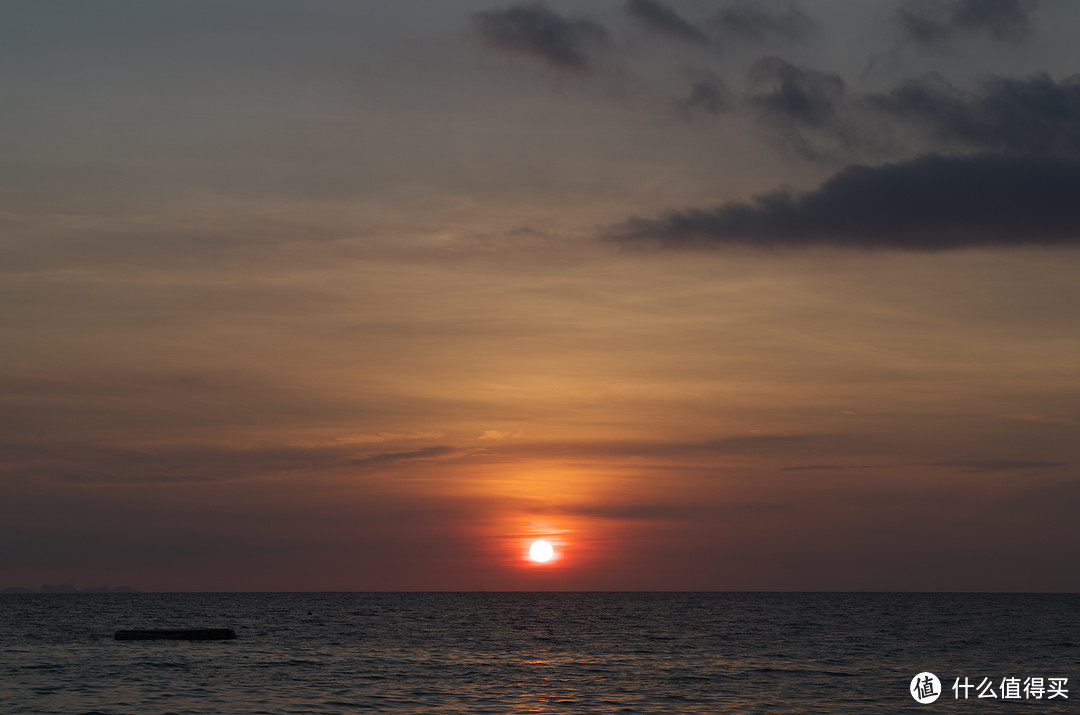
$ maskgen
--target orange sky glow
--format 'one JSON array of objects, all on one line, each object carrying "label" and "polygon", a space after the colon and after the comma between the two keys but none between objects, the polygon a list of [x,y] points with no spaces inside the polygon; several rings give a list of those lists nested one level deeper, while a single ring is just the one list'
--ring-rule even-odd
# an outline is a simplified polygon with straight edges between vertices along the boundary
[{"label": "orange sky glow", "polygon": [[[559,590],[1080,590],[1074,516],[1080,505],[1080,233],[1080,87],[1075,78],[1080,7],[1045,2],[1013,42],[979,29],[951,28],[948,49],[921,45],[897,24],[893,1],[813,3],[814,34],[727,38],[722,49],[668,35],[614,1],[550,2],[513,15],[500,3],[233,3],[79,5],[63,16],[23,2],[0,28],[8,109],[0,181],[0,586],[127,585],[146,591]],[[505,24],[532,12],[567,34],[562,45]],[[606,42],[573,31],[580,15],[606,28]],[[554,545],[549,563],[527,558],[535,539]]]}]

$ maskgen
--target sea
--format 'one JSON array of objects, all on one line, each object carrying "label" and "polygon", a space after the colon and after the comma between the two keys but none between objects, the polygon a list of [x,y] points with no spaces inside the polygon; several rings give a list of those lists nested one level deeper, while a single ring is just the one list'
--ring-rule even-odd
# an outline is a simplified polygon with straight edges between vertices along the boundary
[{"label": "sea", "polygon": [[[1080,596],[1063,594],[765,593],[496,593],[391,593],[25,594],[0,596],[0,714],[58,714],[389,713],[970,713],[1080,713]],[[232,628],[239,637],[221,641],[116,641],[116,629]]]}]

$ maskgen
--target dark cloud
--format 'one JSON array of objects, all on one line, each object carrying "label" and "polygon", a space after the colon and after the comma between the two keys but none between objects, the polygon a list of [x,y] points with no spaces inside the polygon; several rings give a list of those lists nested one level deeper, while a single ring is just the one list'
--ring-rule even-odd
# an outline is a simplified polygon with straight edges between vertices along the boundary
[{"label": "dark cloud", "polygon": [[936,75],[909,81],[890,93],[867,96],[866,101],[872,108],[926,132],[939,142],[985,151],[1050,156],[1080,156],[1080,74],[1057,82],[1046,74],[1037,74],[1026,78],[991,78],[974,93],[963,92]]},{"label": "dark cloud", "polygon": [[777,57],[762,58],[748,72],[746,103],[754,110],[782,148],[813,160],[850,155],[888,156],[902,149],[902,143],[914,140],[943,152],[975,151],[1036,156],[1080,157],[1080,74],[1057,81],[1045,72],[1021,78],[991,77],[970,91],[960,89],[936,74],[909,80],[890,91],[877,93],[850,93],[841,76],[791,64]]},{"label": "dark cloud", "polygon": [[731,109],[734,103],[732,94],[723,81],[716,74],[709,70],[703,70],[692,74],[692,85],[688,94],[675,103],[677,111],[689,121],[697,114],[703,113],[715,116]]},{"label": "dark cloud", "polygon": [[627,0],[625,7],[628,13],[651,30],[679,39],[691,42],[704,44],[708,42],[709,38],[704,32],[682,17],[673,9],[667,5],[657,0]]},{"label": "dark cloud", "polygon": [[969,31],[986,31],[998,38],[1012,38],[1026,34],[1029,29],[1029,16],[1037,7],[1037,0],[961,0],[953,5],[950,21],[954,27]]},{"label": "dark cloud", "polygon": [[627,0],[625,6],[628,13],[651,30],[685,41],[701,44],[713,42],[742,42],[761,43],[776,39],[788,41],[804,41],[816,31],[816,24],[791,0],[773,0],[766,2],[759,0],[739,0],[732,2],[705,21],[695,24],[681,16],[675,9],[659,0]]},{"label": "dark cloud", "polygon": [[590,49],[607,44],[608,34],[605,28],[597,22],[583,18],[567,18],[557,13],[541,2],[520,4],[505,8],[474,13],[472,17],[473,26],[485,43],[500,50],[538,57],[558,69],[576,71],[587,71],[591,69],[589,53]]},{"label": "dark cloud", "polygon": [[778,133],[782,146],[808,158],[821,158],[828,150],[821,147],[821,141],[838,142],[841,148],[852,149],[861,144],[859,133],[844,115],[848,101],[846,85],[839,75],[793,65],[778,57],[765,57],[755,63],[747,74],[747,103]]},{"label": "dark cloud", "polygon": [[[748,245],[764,247],[821,245],[916,250],[945,250],[976,246],[1057,245],[1079,243],[1080,147],[1080,75],[1057,81],[1043,73],[1024,78],[991,77],[973,91],[962,91],[936,75],[910,81],[887,93],[851,94],[840,76],[797,66],[775,56],[757,61],[748,72],[746,102],[785,149],[814,160],[850,155],[886,155],[896,150],[895,135],[902,134],[944,153],[980,151],[968,156],[931,155],[880,166],[849,166],[815,190],[798,195],[786,189],[714,208],[676,211],[656,219],[632,219],[609,233],[620,240],[649,241],[669,246]],[[711,93],[707,77],[678,106],[685,117],[723,107],[721,92]]]},{"label": "dark cloud", "polygon": [[836,118],[838,105],[844,100],[846,93],[845,84],[840,76],[793,65],[778,57],[766,57],[758,61],[750,68],[747,78],[750,103],[765,110],[771,115],[801,124],[820,126],[833,122]]},{"label": "dark cloud", "polygon": [[896,10],[896,20],[904,36],[908,39],[923,45],[935,45],[944,43],[950,35],[947,19],[932,16],[926,9],[921,9],[912,3],[908,4]]},{"label": "dark cloud", "polygon": [[447,446],[435,446],[412,451],[378,453],[349,461],[352,466],[384,466],[391,465],[401,462],[429,459],[448,456],[458,452],[454,448]]},{"label": "dark cloud", "polygon": [[953,0],[947,3],[936,0],[907,0],[896,12],[896,19],[905,37],[922,45],[942,45],[962,33],[974,34],[984,32],[999,40],[1019,40],[1030,32],[1030,17],[1038,5],[1037,0]]},{"label": "dark cloud", "polygon": [[980,246],[1080,245],[1080,162],[1048,158],[985,155],[950,157],[931,155],[905,162],[875,167],[856,165],[840,171],[815,190],[798,195],[786,190],[756,197],[750,202],[732,202],[712,209],[676,211],[656,219],[634,218],[608,231],[609,238],[624,242],[652,243],[668,247],[698,247],[734,245],[768,248],[823,246],[931,251]]},{"label": "dark cloud", "polygon": [[1065,463],[1042,461],[985,460],[983,461],[958,461],[941,463],[935,466],[942,466],[962,469],[967,472],[976,473],[1005,472],[1005,471],[1050,468],[1054,467],[1065,466]]},{"label": "dark cloud", "polygon": [[816,28],[815,22],[793,2],[782,2],[778,0],[767,4],[757,0],[740,0],[719,11],[711,20],[710,25],[715,28],[718,35],[724,39],[757,42],[762,42],[774,39],[793,41],[803,41],[813,34]]}]

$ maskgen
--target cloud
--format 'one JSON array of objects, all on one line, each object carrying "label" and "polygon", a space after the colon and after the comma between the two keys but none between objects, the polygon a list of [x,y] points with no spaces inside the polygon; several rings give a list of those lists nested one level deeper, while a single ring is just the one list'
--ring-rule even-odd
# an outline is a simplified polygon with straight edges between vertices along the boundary
[{"label": "cloud", "polygon": [[600,460],[630,457],[645,457],[676,460],[705,460],[709,462],[719,455],[763,455],[772,457],[802,454],[807,450],[835,449],[847,439],[842,435],[802,434],[752,434],[698,442],[656,441],[578,442],[554,446],[548,443],[539,443],[516,445],[509,449],[491,450],[486,454],[512,454],[516,456],[550,456],[555,453],[562,457],[584,457]]},{"label": "cloud", "polygon": [[558,458],[603,461],[630,458],[654,458],[662,460],[715,463],[715,457],[723,455],[754,455],[796,459],[807,452],[816,453],[824,450],[831,453],[846,447],[848,443],[846,435],[829,434],[757,434],[694,442],[664,441],[583,441],[553,444],[549,442],[506,441],[494,442],[483,451],[483,459],[488,463],[495,459],[525,460]]},{"label": "cloud", "polygon": [[990,78],[976,92],[964,93],[936,75],[908,81],[890,93],[867,96],[869,106],[928,134],[937,141],[983,151],[1003,152],[1032,155],[1080,157],[1080,74],[1057,82],[1044,72],[1025,78]]},{"label": "cloud", "polygon": [[[797,196],[786,190],[709,211],[673,212],[659,221],[626,225],[639,238],[644,228],[665,243],[720,242],[724,243],[853,245],[930,250],[982,245],[1075,243],[1077,234],[1067,225],[1077,217],[1066,194],[1076,190],[1076,171],[1080,156],[1080,74],[1057,80],[1044,72],[1025,77],[990,77],[968,92],[935,75],[909,80],[886,93],[849,93],[842,78],[767,56],[753,65],[748,75],[746,103],[755,110],[780,147],[814,161],[849,156],[880,159],[903,151],[899,140],[944,154],[979,152],[983,156],[925,157],[873,168],[853,166],[835,176],[816,191]],[[688,119],[695,107],[688,104],[680,109]],[[935,185],[936,196],[923,189]],[[938,168],[947,174],[931,175]]]},{"label": "cloud", "polygon": [[258,475],[299,472],[335,465],[348,453],[345,447],[322,449],[304,449],[293,447],[235,448],[206,445],[192,445],[139,449],[79,443],[53,441],[39,444],[0,443],[0,479],[54,480],[74,484],[184,484],[240,481]]},{"label": "cloud", "polygon": [[747,73],[745,102],[772,132],[779,146],[814,161],[846,154],[888,155],[899,150],[898,135],[947,152],[976,151],[1030,155],[1080,157],[1080,74],[1057,81],[1045,72],[1025,77],[990,77],[968,92],[934,74],[906,81],[887,92],[851,93],[841,76],[795,65],[777,57],[765,57],[754,64]]},{"label": "cloud", "polygon": [[985,473],[1047,468],[1065,466],[1065,463],[1042,461],[985,460],[983,461],[959,461],[940,463],[934,466],[942,466],[962,469],[967,472],[974,473]]},{"label": "cloud", "polygon": [[185,484],[209,484],[239,481],[286,474],[308,474],[360,467],[380,467],[467,454],[452,447],[440,445],[407,451],[364,451],[362,442],[349,442],[306,446],[232,447],[216,445],[179,445],[147,449],[135,449],[74,443],[51,442],[38,445],[0,443],[0,480],[51,480],[68,484],[92,485]]},{"label": "cloud", "polygon": [[797,446],[818,441],[828,441],[829,437],[813,434],[790,435],[782,434],[757,434],[743,436],[729,437],[695,445],[687,445],[688,448],[708,452],[742,454],[769,453],[779,452],[786,446],[792,445]]},{"label": "cloud", "polygon": [[530,511],[541,514],[566,515],[615,520],[642,521],[703,521],[716,516],[717,506],[699,503],[650,503],[579,504],[573,505],[535,506]]},{"label": "cloud", "polygon": [[731,109],[734,105],[732,94],[722,79],[710,70],[702,70],[692,74],[693,83],[688,94],[675,102],[676,109],[689,122],[698,112],[716,116]]},{"label": "cloud", "polygon": [[828,471],[876,468],[881,465],[850,465],[814,464],[812,465],[803,465],[787,467],[782,468],[781,471]]},{"label": "cloud", "polygon": [[521,432],[513,432],[505,430],[484,430],[482,434],[479,437],[480,440],[501,440],[520,436]]},{"label": "cloud", "polygon": [[778,0],[767,4],[757,0],[740,0],[719,11],[713,18],[710,23],[723,39],[753,42],[763,42],[773,39],[793,41],[803,41],[812,35],[816,29],[815,22],[792,1],[782,2]]},{"label": "cloud", "polygon": [[765,57],[755,63],[748,72],[747,81],[750,103],[766,111],[770,114],[793,122],[815,126],[825,125],[835,120],[838,106],[844,101],[846,93],[845,83],[839,75],[795,66],[778,57]]},{"label": "cloud", "polygon": [[778,57],[766,57],[756,61],[747,74],[747,102],[763,120],[779,132],[780,144],[808,158],[821,158],[823,153],[806,133],[840,143],[844,149],[855,149],[861,144],[853,125],[842,116],[848,101],[846,85],[839,75],[793,65]]},{"label": "cloud", "polygon": [[345,445],[357,445],[412,440],[430,440],[439,439],[445,436],[442,432],[433,432],[414,431],[407,433],[381,432],[372,434],[349,434],[325,440],[312,441],[308,440],[299,440],[291,443],[291,446],[306,448],[333,447]]},{"label": "cloud", "polygon": [[395,464],[399,462],[432,459],[451,455],[457,452],[454,448],[447,446],[435,446],[412,451],[379,453],[356,459],[351,460],[350,464],[354,466],[385,466]]},{"label": "cloud", "polygon": [[607,231],[607,238],[625,243],[650,243],[668,247],[696,248],[731,245],[767,248],[823,246],[921,251],[949,250],[978,246],[1080,245],[1080,161],[995,155],[952,157],[931,155],[904,162],[873,167],[855,164],[840,171],[815,190],[800,194],[784,190],[755,197],[751,202],[731,202],[712,209],[694,209],[670,212],[658,219],[633,218]]},{"label": "cloud", "polygon": [[1057,424],[1063,424],[1080,425],[1080,418],[1064,415],[1049,415],[1025,413],[1025,414],[1008,415],[1008,419],[1013,419],[1030,422]]},{"label": "cloud", "polygon": [[582,72],[590,71],[590,49],[606,45],[609,33],[597,22],[583,18],[567,18],[552,10],[542,2],[520,4],[501,9],[478,12],[472,15],[472,26],[486,44],[503,51],[537,57],[558,69]]},{"label": "cloud", "polygon": [[1037,0],[956,0],[946,3],[935,0],[908,0],[897,9],[895,17],[904,36],[911,41],[924,45],[942,45],[961,34],[987,33],[995,39],[1016,41],[1026,36],[1030,31],[1030,17],[1037,7]]},{"label": "cloud", "polygon": [[625,7],[628,13],[649,29],[665,35],[690,42],[702,44],[706,43],[710,40],[704,32],[679,15],[676,11],[667,5],[657,0],[627,0]]}]

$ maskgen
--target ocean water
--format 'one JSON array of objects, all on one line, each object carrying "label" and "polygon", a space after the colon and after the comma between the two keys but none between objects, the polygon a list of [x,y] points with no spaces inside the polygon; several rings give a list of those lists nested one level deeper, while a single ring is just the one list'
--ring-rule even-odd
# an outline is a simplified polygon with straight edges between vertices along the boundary
[{"label": "ocean water", "polygon": [[[1080,713],[1080,596],[1000,594],[589,593],[286,593],[282,594],[45,594],[0,596],[0,713],[69,714],[246,713],[905,713]],[[114,641],[117,629],[232,627],[240,637],[231,641]],[[1004,678],[1066,678],[1067,699],[1033,696],[1002,700]],[[908,691],[912,677],[926,670],[939,676],[942,692],[936,703],[918,704]],[[984,679],[991,684],[997,699],[976,697]],[[972,686],[965,701],[953,683],[966,677]]]}]

